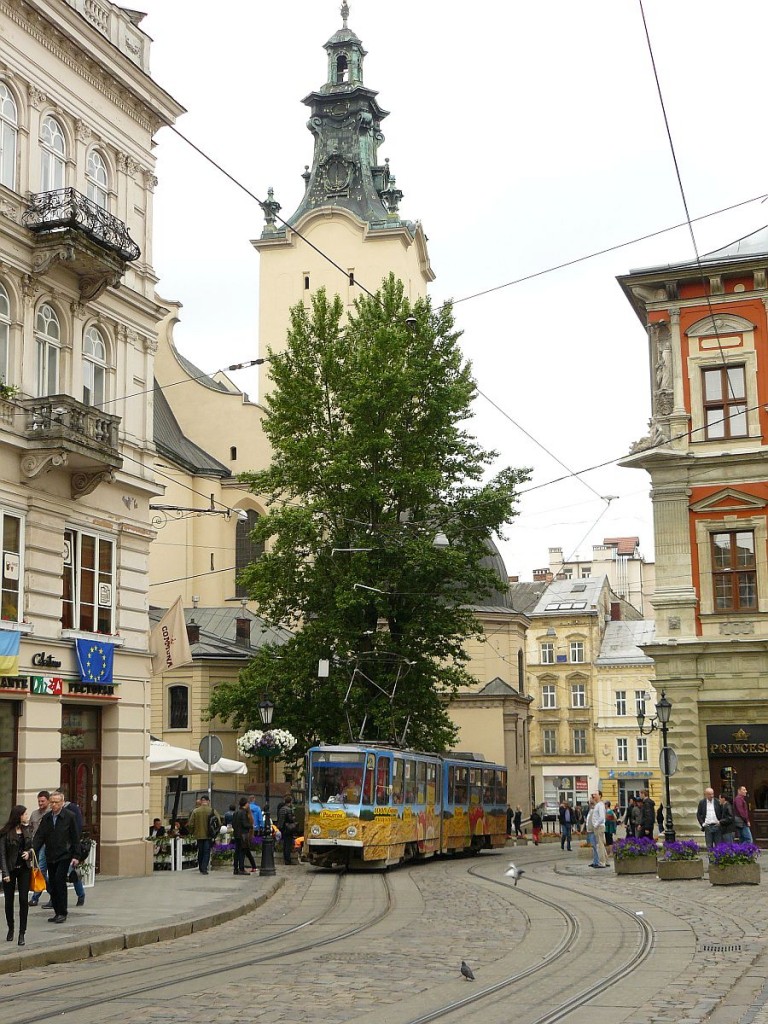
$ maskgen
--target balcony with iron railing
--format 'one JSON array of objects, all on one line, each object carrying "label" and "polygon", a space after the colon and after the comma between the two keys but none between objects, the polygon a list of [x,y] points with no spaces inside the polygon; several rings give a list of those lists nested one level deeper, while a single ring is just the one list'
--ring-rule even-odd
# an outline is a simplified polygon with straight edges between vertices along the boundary
[{"label": "balcony with iron railing", "polygon": [[79,277],[83,302],[93,300],[109,285],[118,285],[128,263],[138,260],[141,255],[140,247],[132,240],[125,224],[102,207],[73,188],[64,188],[31,195],[21,221],[36,237],[36,252],[33,262],[33,274],[44,274],[55,261],[60,261]]}]

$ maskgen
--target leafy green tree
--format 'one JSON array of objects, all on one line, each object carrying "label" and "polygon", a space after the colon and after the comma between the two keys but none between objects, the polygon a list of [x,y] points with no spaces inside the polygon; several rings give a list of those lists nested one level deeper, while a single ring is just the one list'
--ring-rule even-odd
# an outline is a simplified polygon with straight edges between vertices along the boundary
[{"label": "leafy green tree", "polygon": [[[456,734],[446,709],[447,699],[474,681],[468,670],[465,641],[481,629],[470,606],[482,603],[499,584],[498,576],[479,563],[488,553],[486,539],[514,518],[517,485],[529,476],[526,470],[506,469],[485,480],[496,453],[483,450],[466,429],[476,388],[467,362],[462,358],[451,308],[420,299],[411,306],[400,282],[390,275],[376,296],[359,299],[345,323],[342,301],[319,290],[310,307],[293,307],[286,351],[269,353],[274,389],[266,399],[265,431],[274,451],[269,469],[245,476],[253,492],[267,496],[270,512],[260,520],[254,535],[272,542],[269,551],[240,575],[267,622],[296,629],[288,643],[263,647],[235,683],[218,686],[209,710],[239,725],[258,725],[258,702],[267,691],[275,705],[275,723],[295,733],[303,750],[314,741],[403,740],[412,747],[440,751],[450,746]],[[319,659],[331,662],[328,677],[318,678]]]}]

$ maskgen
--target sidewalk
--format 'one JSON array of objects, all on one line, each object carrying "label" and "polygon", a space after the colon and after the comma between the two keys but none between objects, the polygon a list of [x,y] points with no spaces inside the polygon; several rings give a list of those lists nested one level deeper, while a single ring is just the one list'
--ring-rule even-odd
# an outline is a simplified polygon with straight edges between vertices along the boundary
[{"label": "sidewalk", "polygon": [[[203,876],[196,870],[177,872],[158,872],[148,877],[122,878],[98,875],[94,886],[86,889],[85,905],[77,908],[70,889],[68,918],[64,925],[47,923],[54,911],[41,909],[47,893],[38,907],[30,907],[24,947],[18,947],[18,900],[15,905],[16,930],[14,942],[0,941],[0,975],[57,963],[63,963],[174,938],[210,928],[247,913],[262,904],[285,883],[285,875],[278,866],[278,875],[262,879],[258,875],[234,876],[230,867]],[[301,867],[286,870],[301,871]]]}]

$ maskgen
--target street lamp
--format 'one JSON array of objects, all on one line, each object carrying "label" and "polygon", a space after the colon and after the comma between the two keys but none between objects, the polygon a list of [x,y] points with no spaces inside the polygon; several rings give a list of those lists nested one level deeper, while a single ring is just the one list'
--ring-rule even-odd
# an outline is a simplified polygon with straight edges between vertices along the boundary
[{"label": "street lamp", "polygon": [[[270,812],[270,755],[265,748],[264,758],[265,768],[265,795],[264,818],[264,834],[262,842],[262,852],[260,870],[260,876],[272,876],[276,874],[274,858],[274,842]],[[267,731],[272,721],[275,706],[265,697],[258,705],[259,713],[263,725]]]},{"label": "street lamp", "polygon": [[661,698],[655,706],[656,714],[650,719],[648,727],[644,728],[645,714],[641,707],[637,714],[637,721],[640,734],[650,736],[654,730],[660,729],[662,737],[662,762],[660,766],[665,778],[665,795],[666,799],[664,836],[667,843],[674,842],[676,837],[674,829],[670,793],[670,756],[671,752],[667,743],[667,736],[672,707],[671,703],[666,696],[665,691],[662,691]]}]

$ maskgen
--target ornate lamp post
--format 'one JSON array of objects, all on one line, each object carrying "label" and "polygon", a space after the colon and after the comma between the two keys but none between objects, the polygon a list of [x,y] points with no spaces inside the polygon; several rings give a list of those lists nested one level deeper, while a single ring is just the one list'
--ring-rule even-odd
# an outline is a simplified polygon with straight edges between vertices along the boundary
[{"label": "ornate lamp post", "polygon": [[637,715],[638,728],[641,735],[651,735],[654,730],[660,729],[662,737],[661,767],[665,780],[665,842],[674,842],[676,837],[674,829],[670,793],[670,776],[676,769],[677,758],[674,752],[667,745],[667,733],[672,707],[671,703],[667,698],[664,690],[656,706],[656,715],[651,718],[647,729],[644,728],[645,716],[644,711],[639,711]]},{"label": "ornate lamp post", "polygon": [[275,707],[266,696],[258,705],[259,714],[263,726],[262,730],[249,730],[237,739],[237,749],[243,756],[257,759],[263,757],[265,770],[264,831],[260,872],[261,876],[275,875],[274,850],[274,842],[270,812],[270,758],[278,756],[284,756],[296,746],[296,738],[287,730],[270,728]]},{"label": "ornate lamp post", "polygon": [[[264,834],[262,844],[262,852],[260,870],[260,876],[270,876],[276,874],[274,858],[274,841],[270,811],[270,761],[271,753],[268,747],[263,748],[265,772]],[[259,703],[259,714],[265,730],[269,730],[274,712],[274,705],[266,698]]]}]

